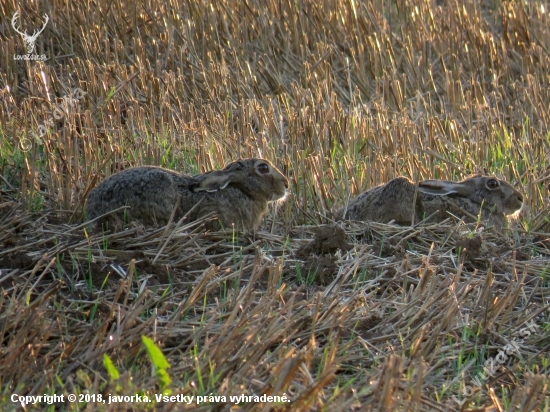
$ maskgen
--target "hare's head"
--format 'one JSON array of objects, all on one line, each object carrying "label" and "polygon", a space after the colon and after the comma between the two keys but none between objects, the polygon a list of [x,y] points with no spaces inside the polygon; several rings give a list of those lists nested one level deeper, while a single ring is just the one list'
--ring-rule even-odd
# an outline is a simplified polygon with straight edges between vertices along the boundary
[{"label": "hare's head", "polygon": [[201,175],[195,176],[196,182],[191,187],[192,192],[213,192],[230,187],[236,188],[252,199],[264,202],[283,200],[286,198],[288,186],[288,179],[274,166],[268,161],[263,159],[249,158],[239,160],[231,163],[221,170],[209,172]]},{"label": "hare's head", "polygon": [[493,213],[508,215],[517,215],[521,209],[523,204],[523,195],[511,185],[506,182],[491,176],[487,176],[475,175],[467,178],[460,182],[455,182],[443,180],[424,180],[419,183],[419,192],[424,193],[443,196],[443,195],[454,196],[465,198],[477,204]]}]

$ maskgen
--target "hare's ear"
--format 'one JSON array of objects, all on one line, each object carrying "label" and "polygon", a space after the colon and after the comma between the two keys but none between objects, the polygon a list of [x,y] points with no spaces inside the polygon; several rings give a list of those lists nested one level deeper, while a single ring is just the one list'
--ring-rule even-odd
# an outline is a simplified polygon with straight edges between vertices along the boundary
[{"label": "hare's ear", "polygon": [[215,192],[226,188],[231,182],[231,175],[213,172],[197,177],[197,182],[192,185],[192,192],[199,192],[203,191],[210,192]]},{"label": "hare's ear", "polygon": [[442,196],[447,195],[454,195],[468,196],[471,191],[468,187],[463,184],[450,181],[442,180],[425,180],[420,182],[419,183],[419,191],[423,193]]}]

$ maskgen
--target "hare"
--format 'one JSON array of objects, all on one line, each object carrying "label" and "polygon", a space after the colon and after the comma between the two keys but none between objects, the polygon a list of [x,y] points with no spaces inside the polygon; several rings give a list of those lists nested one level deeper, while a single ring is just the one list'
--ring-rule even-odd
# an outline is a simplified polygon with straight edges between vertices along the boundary
[{"label": "hare", "polygon": [[511,184],[493,177],[477,175],[466,178],[459,183],[445,180],[426,180],[419,182],[417,189],[414,183],[403,177],[396,178],[383,185],[375,187],[351,200],[347,208],[340,209],[336,214],[347,219],[356,220],[371,220],[383,223],[394,221],[399,224],[408,225],[418,222],[430,216],[433,221],[440,222],[452,216],[465,217],[465,222],[475,222],[479,218],[500,231],[507,223],[506,215],[518,215],[523,203],[523,196]]},{"label": "hare", "polygon": [[[268,203],[274,201],[282,201],[287,197],[288,180],[277,168],[265,159],[248,158],[239,160],[229,164],[222,170],[212,171],[194,176],[190,176],[160,167],[148,166],[132,168],[116,173],[102,182],[90,192],[85,208],[85,213],[88,219],[93,219],[123,206],[130,206],[124,211],[126,218],[138,220],[145,224],[167,223],[174,211],[176,220],[188,213],[187,221],[193,221],[212,212],[218,217],[218,221],[212,221],[206,226],[210,229],[216,229],[220,227],[231,227],[233,223],[237,229],[257,229],[267,209]],[[123,216],[122,212],[115,217],[100,218],[100,224],[106,221],[116,223]]]}]

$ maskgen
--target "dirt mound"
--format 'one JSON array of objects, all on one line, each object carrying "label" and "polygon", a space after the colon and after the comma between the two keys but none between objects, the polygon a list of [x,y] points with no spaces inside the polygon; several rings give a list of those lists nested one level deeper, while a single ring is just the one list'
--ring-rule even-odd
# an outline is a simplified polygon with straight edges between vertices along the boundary
[{"label": "dirt mound", "polygon": [[316,228],[314,239],[306,245],[298,249],[295,256],[302,257],[306,257],[310,255],[316,255],[335,254],[338,250],[347,251],[353,248],[347,241],[345,232],[339,225],[329,225]]}]

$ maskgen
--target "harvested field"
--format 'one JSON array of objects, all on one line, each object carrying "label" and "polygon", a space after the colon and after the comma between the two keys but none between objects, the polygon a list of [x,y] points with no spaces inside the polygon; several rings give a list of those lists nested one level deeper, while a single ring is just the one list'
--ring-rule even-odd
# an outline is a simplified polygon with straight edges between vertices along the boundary
[{"label": "harvested field", "polygon": [[[550,183],[550,4],[537,1],[280,1],[262,0],[86,2],[3,0],[0,11],[0,410],[21,410],[23,396],[63,395],[64,399],[49,406],[47,398],[25,406],[27,410],[368,411],[550,411],[549,371],[550,351],[550,235],[548,190]],[[178,221],[156,228],[129,221],[123,231],[105,233],[86,223],[83,208],[88,192],[110,174],[137,165],[158,165],[190,174],[203,173],[244,157],[264,157],[290,178],[290,198],[270,209],[259,231],[205,231],[206,220]],[[443,224],[426,221],[413,226],[336,220],[333,211],[363,191],[397,177],[457,180],[482,171],[512,183],[525,197],[524,209],[503,233],[450,216]],[[48,60],[22,60],[28,48],[17,30],[37,34],[33,53]]]}]

